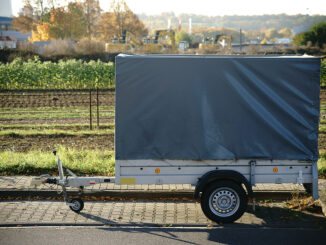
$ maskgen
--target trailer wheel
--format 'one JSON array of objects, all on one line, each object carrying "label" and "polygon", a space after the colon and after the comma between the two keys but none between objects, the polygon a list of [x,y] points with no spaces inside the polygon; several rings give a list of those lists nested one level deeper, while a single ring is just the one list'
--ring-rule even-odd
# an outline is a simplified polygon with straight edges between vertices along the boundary
[{"label": "trailer wheel", "polygon": [[73,206],[69,206],[71,210],[77,213],[79,213],[84,207],[84,201],[83,203],[82,199],[78,198],[75,198],[71,200],[70,203],[74,205]]},{"label": "trailer wheel", "polygon": [[204,213],[209,219],[218,223],[230,223],[236,220],[242,216],[245,211],[247,207],[248,199],[246,194],[243,188],[238,184],[232,181],[223,180],[210,184],[203,192],[201,198],[201,206]]}]

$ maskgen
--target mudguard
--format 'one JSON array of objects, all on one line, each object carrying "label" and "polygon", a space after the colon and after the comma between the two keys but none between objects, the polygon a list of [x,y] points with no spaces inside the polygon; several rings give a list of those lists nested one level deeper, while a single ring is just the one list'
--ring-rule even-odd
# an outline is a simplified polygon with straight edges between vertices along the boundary
[{"label": "mudguard", "polygon": [[249,198],[253,198],[253,193],[252,188],[250,184],[246,178],[240,173],[236,171],[230,170],[214,170],[209,172],[208,172],[202,176],[199,180],[195,189],[194,198],[199,198],[199,193],[203,191],[207,185],[208,185],[213,182],[220,180],[231,180],[239,184],[244,184],[247,190]]}]

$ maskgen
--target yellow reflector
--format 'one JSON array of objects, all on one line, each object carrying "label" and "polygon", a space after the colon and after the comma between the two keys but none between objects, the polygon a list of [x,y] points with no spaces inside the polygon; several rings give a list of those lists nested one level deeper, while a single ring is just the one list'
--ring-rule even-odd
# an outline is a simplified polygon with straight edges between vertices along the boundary
[{"label": "yellow reflector", "polygon": [[273,172],[275,173],[278,172],[278,168],[273,168]]},{"label": "yellow reflector", "polygon": [[122,178],[120,179],[121,185],[135,185],[135,178]]},{"label": "yellow reflector", "polygon": [[160,173],[160,169],[158,168],[156,168],[155,171],[156,174],[159,174]]}]

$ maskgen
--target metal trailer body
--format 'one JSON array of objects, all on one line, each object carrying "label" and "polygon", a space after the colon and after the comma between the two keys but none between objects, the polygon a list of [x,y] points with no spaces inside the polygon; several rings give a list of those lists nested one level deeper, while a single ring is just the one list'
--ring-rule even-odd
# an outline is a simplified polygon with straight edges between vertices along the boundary
[{"label": "metal trailer body", "polygon": [[202,161],[180,160],[152,160],[116,160],[116,167],[115,184],[154,184],[158,185],[163,184],[190,184],[196,186],[200,178],[208,172],[216,170],[230,170],[238,172],[245,177],[252,186],[261,183],[270,183],[281,184],[285,183],[302,184],[311,183],[313,187],[312,190],[312,196],[318,200],[318,176],[317,163],[309,161],[287,160],[263,160],[253,159],[249,161],[245,159],[239,160],[210,160]]}]

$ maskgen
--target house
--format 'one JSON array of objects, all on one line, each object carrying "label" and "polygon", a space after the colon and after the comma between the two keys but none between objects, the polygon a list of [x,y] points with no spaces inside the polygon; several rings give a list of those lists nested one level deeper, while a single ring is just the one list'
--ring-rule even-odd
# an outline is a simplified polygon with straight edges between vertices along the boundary
[{"label": "house", "polygon": [[17,46],[17,41],[14,39],[8,36],[0,36],[0,49],[8,48],[9,49],[15,49]]}]

